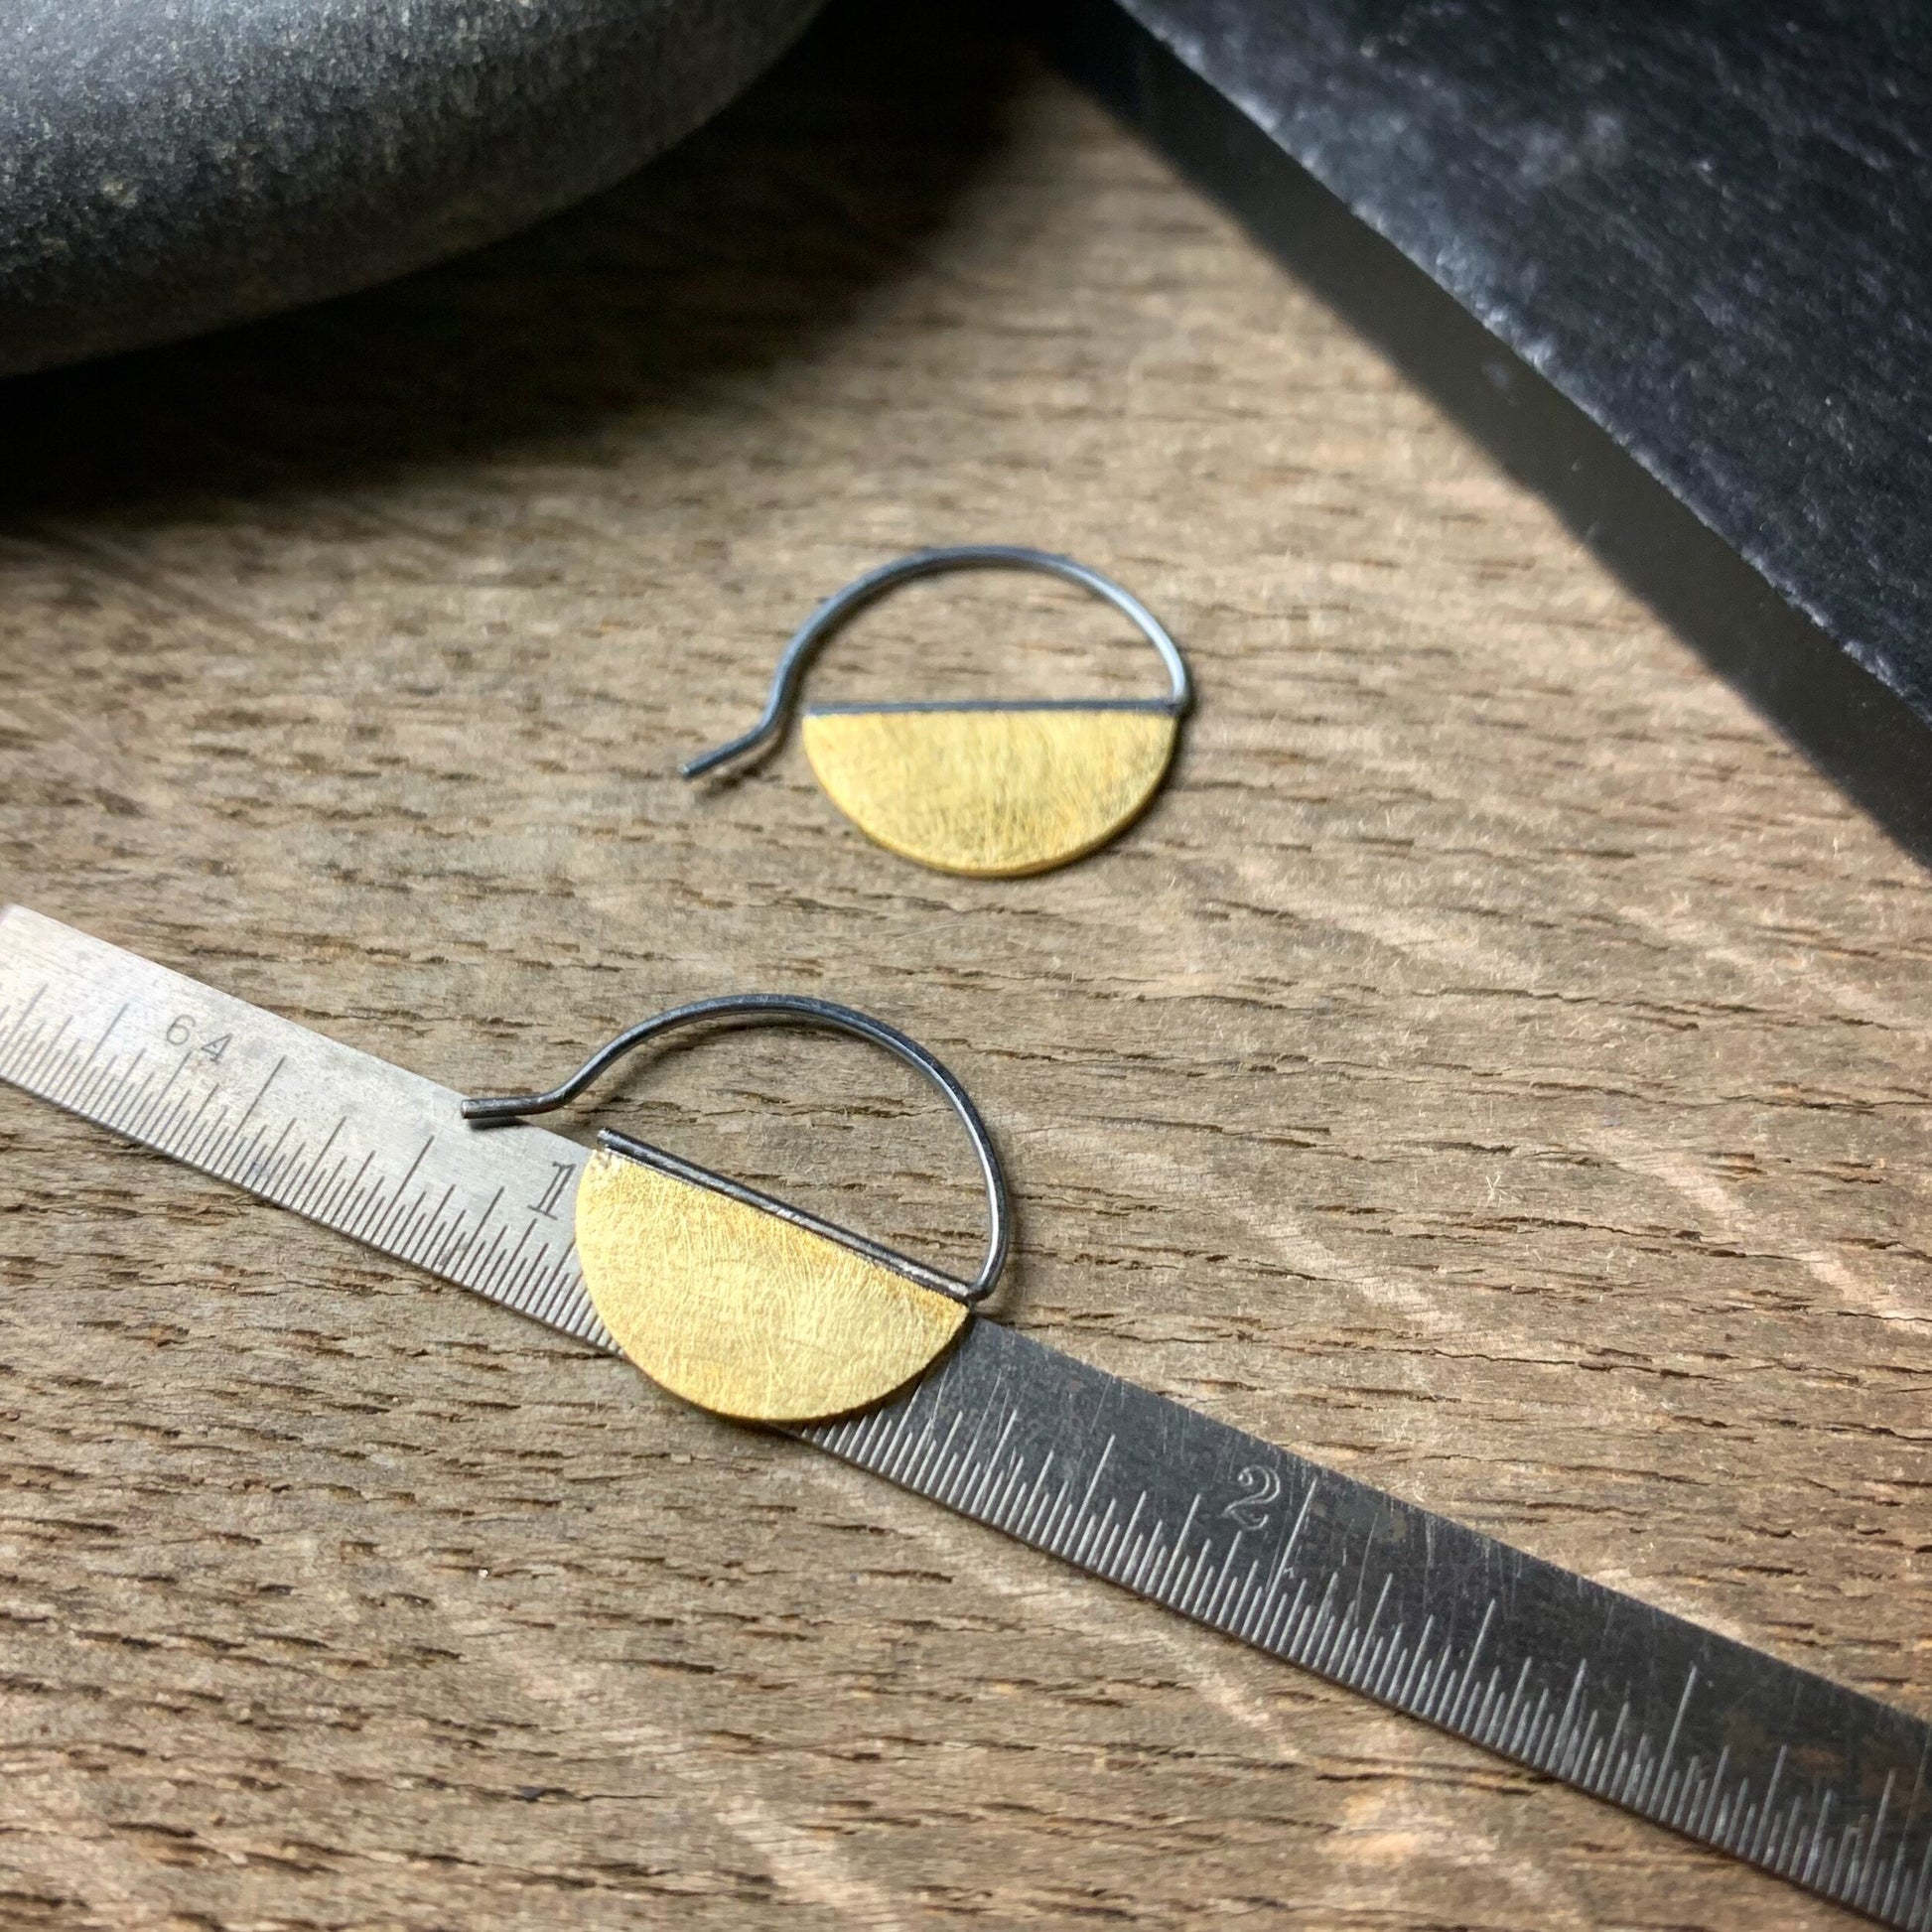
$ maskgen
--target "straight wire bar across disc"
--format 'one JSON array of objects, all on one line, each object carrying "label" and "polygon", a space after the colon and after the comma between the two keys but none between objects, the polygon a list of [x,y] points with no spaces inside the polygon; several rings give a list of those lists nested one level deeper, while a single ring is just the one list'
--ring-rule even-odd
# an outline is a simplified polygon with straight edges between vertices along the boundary
[{"label": "straight wire bar across disc", "polygon": [[[1170,1608],[1910,1932],[1932,1932],[1932,1727],[1912,1717],[1308,1461],[975,1315],[942,1363],[898,1398],[849,1419],[792,1431],[806,1442]],[[0,913],[0,1078],[602,1348],[612,1345],[583,1291],[569,1232],[585,1150],[534,1127],[471,1133],[456,1093],[19,907]]]}]

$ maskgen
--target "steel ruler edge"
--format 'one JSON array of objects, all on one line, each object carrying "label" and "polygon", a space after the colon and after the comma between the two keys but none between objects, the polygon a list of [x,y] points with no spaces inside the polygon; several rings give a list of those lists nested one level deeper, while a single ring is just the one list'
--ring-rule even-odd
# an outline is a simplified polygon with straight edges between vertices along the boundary
[{"label": "steel ruler edge", "polygon": [[[1910,1932],[1932,1932],[1932,1728],[1918,1719],[1283,1450],[995,1323],[973,1316],[944,1362],[897,1399],[852,1418],[791,1432],[838,1456],[1202,1623]],[[0,1079],[598,1347],[613,1347],[583,1289],[569,1232],[586,1149],[528,1125],[481,1133],[462,1123],[453,1091],[19,906],[0,911]]]}]

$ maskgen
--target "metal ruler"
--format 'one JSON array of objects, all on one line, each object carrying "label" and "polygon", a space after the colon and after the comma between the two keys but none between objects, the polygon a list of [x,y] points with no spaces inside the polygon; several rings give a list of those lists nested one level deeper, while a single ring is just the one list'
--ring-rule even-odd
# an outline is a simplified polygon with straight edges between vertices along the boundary
[{"label": "metal ruler", "polygon": [[[944,1362],[898,1399],[851,1419],[794,1432],[824,1449],[1217,1629],[1912,1932],[1932,1932],[1932,1728],[1919,1720],[1335,1473],[976,1316]],[[584,1149],[532,1126],[476,1134],[460,1120],[456,1093],[17,906],[0,913],[0,1078],[595,1345],[612,1346],[580,1284],[569,1232]]]}]

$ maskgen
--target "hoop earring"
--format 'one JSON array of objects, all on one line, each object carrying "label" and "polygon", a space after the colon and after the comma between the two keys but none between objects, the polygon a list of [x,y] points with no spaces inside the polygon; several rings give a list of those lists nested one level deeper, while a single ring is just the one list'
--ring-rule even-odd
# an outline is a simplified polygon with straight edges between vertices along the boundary
[{"label": "hoop earring", "polygon": [[612,1337],[634,1363],[668,1391],[714,1413],[781,1424],[827,1419],[880,1401],[923,1371],[956,1338],[972,1307],[992,1292],[1008,1258],[1011,1219],[1004,1172],[985,1124],[961,1083],[925,1048],[888,1024],[852,1009],[800,995],[743,994],[699,1001],[656,1016],[614,1037],[561,1085],[543,1093],[464,1100],[461,1114],[476,1127],[505,1126],[567,1105],[621,1056],[676,1030],[705,1021],[803,1026],[857,1036],[894,1054],[940,1091],[968,1134],[986,1190],[989,1236],[982,1266],[970,1284],[621,1132],[606,1129],[578,1184],[575,1237],[585,1288]]},{"label": "hoop earring", "polygon": [[1145,809],[1168,771],[1193,692],[1186,665],[1171,633],[1136,597],[1103,575],[1066,557],[1012,546],[970,545],[914,552],[862,576],[821,605],[790,639],[778,663],[763,713],[754,730],[683,764],[690,779],[767,754],[781,738],[809,660],[855,613],[911,579],[975,568],[1026,570],[1050,575],[1090,591],[1127,617],[1159,654],[1170,677],[1164,698],[942,701],[816,708],[804,713],[802,734],[808,759],[825,793],[865,834],[899,855],[937,870],[973,877],[1014,877],[1050,870],[1090,853],[1116,836]]}]

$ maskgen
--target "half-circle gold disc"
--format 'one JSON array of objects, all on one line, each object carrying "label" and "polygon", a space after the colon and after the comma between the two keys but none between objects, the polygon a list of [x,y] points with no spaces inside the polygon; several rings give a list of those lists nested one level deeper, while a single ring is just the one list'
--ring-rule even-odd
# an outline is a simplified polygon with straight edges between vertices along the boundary
[{"label": "half-circle gold disc", "polygon": [[1144,810],[1166,772],[1176,743],[1178,720],[1169,712],[1138,707],[1017,706],[821,711],[806,714],[801,733],[812,767],[829,796],[872,839],[900,855],[939,870],[972,876],[1005,877],[1040,872],[1071,861],[1107,842]]},{"label": "half-circle gold disc", "polygon": [[821,1234],[707,1187],[602,1150],[585,1169],[577,1195],[576,1242],[586,1288],[599,1313],[622,1351],[655,1382],[696,1405],[733,1418],[778,1423],[801,1422],[844,1414],[882,1399],[917,1375],[948,1345],[967,1317],[966,1307]]}]

